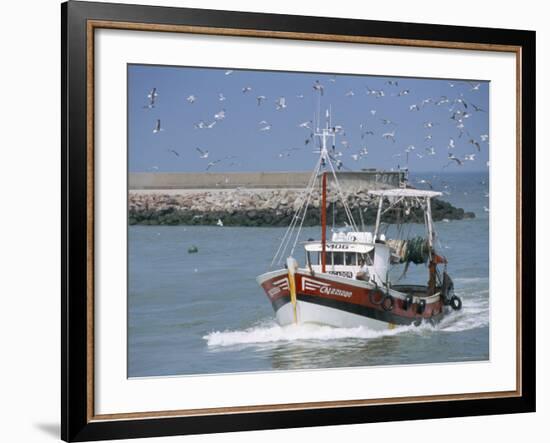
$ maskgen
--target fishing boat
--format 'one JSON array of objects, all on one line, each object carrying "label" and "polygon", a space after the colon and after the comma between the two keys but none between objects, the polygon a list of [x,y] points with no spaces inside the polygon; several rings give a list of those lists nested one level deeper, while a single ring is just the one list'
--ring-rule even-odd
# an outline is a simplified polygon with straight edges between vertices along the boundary
[{"label": "fishing boat", "polygon": [[[269,271],[257,277],[275,312],[277,322],[282,325],[314,323],[336,327],[352,327],[363,326],[376,330],[393,328],[397,325],[419,325],[424,321],[437,324],[446,314],[462,308],[462,301],[454,292],[453,282],[447,271],[447,259],[435,248],[437,237],[432,218],[431,200],[442,194],[432,190],[419,190],[406,187],[368,191],[376,213],[376,221],[373,229],[358,228],[340,186],[333,163],[335,159],[333,155],[337,130],[332,126],[329,112],[327,111],[325,128],[316,129],[314,135],[319,143],[319,157],[302,199],[270,265],[284,264],[281,268]],[[304,260],[301,266],[294,256],[306,214],[314,193],[321,187],[320,215],[321,223],[320,239],[310,239],[299,243],[304,249]],[[420,215],[425,228],[421,234],[408,238],[386,238],[388,223],[382,222],[391,211],[400,212],[406,221],[411,212]],[[334,230],[327,239],[327,176],[331,177],[331,186],[335,187],[348,220],[346,229]],[[413,284],[402,281],[410,265],[423,266],[427,271],[426,284]],[[398,266],[404,270],[398,278],[392,278],[392,269]]]}]

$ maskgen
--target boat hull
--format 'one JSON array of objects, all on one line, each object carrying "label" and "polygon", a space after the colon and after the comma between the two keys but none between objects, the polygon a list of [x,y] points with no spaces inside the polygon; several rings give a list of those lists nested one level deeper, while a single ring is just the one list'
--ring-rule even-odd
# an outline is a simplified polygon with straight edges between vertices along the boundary
[{"label": "boat hull", "polygon": [[335,327],[352,327],[363,326],[376,330],[392,328],[396,325],[419,324],[423,321],[438,322],[444,315],[447,309],[439,295],[428,297],[415,296],[407,300],[408,293],[395,290],[384,291],[368,282],[344,278],[329,274],[313,274],[309,270],[299,269],[294,276],[296,292],[296,306],[291,302],[289,275],[285,268],[259,276],[257,280],[264,290],[274,309],[277,321],[281,325],[309,323],[323,324]]}]

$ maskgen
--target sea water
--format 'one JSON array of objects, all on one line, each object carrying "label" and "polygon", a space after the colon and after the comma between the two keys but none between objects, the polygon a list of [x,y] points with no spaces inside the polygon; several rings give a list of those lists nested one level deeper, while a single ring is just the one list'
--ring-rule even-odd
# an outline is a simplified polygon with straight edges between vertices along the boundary
[{"label": "sea water", "polygon": [[[489,281],[489,208],[488,173],[424,174],[411,177],[412,185],[422,178],[431,182],[434,188],[445,192],[444,199],[477,215],[474,219],[436,222],[439,250],[449,261],[448,271],[454,281],[456,294],[463,300],[462,310],[453,312],[436,325],[404,326],[381,332],[365,328],[334,328],[320,325],[278,326],[270,303],[255,277],[266,272],[286,228],[260,228],[204,226],[130,226],[128,234],[128,377],[224,373],[282,370],[480,361],[489,359],[490,298]],[[425,282],[428,273],[425,265],[410,265],[407,281]],[[303,239],[320,237],[318,226],[303,229]],[[410,235],[423,231],[421,225],[411,227]],[[198,253],[187,253],[192,244],[198,247]],[[303,253],[297,250],[295,256],[303,262]]]}]

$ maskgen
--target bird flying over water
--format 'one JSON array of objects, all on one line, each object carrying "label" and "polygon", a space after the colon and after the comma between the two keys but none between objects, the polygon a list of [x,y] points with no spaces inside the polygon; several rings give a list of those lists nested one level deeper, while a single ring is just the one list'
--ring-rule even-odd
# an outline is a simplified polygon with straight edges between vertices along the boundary
[{"label": "bird flying over water", "polygon": [[206,169],[207,171],[214,166],[220,162],[222,161],[220,160],[216,160],[209,162],[207,165]]},{"label": "bird flying over water", "polygon": [[285,109],[287,106],[285,97],[279,97],[276,101],[276,110],[278,110]]},{"label": "bird flying over water", "polygon": [[165,130],[161,127],[161,120],[157,118],[155,128],[153,129],[153,133],[158,133]]},{"label": "bird flying over water", "polygon": [[242,93],[244,94],[252,90],[253,89],[249,86],[244,87],[242,89]]},{"label": "bird flying over water", "polygon": [[214,115],[214,119],[219,121],[225,119],[225,109],[223,109]]},{"label": "bird flying over water", "polygon": [[143,107],[146,108],[151,109],[155,107],[155,104],[156,98],[158,95],[157,91],[156,93],[157,88],[155,86],[149,93],[147,96],[148,100],[149,98],[149,103],[145,106]]},{"label": "bird flying over water", "polygon": [[463,165],[463,161],[457,157],[450,153],[449,152],[448,159],[450,160],[447,166],[453,162],[454,160],[458,166],[462,166]]},{"label": "bird flying over water", "polygon": [[387,140],[391,140],[394,144],[395,142],[395,130],[391,132],[389,132],[382,134],[382,138],[386,139]]},{"label": "bird flying over water", "polygon": [[469,143],[475,146],[480,153],[481,149],[480,143],[473,139],[471,139],[470,138]]},{"label": "bird flying over water", "polygon": [[199,153],[200,154],[200,158],[204,159],[208,158],[209,154],[209,151],[204,151],[201,149],[197,147],[196,149]]},{"label": "bird flying over water", "polygon": [[264,101],[268,98],[267,97],[263,95],[259,95],[261,96],[257,96],[257,104],[259,107],[262,103]]},{"label": "bird flying over water", "polygon": [[191,104],[193,104],[197,99],[195,95],[190,95],[185,99]]}]

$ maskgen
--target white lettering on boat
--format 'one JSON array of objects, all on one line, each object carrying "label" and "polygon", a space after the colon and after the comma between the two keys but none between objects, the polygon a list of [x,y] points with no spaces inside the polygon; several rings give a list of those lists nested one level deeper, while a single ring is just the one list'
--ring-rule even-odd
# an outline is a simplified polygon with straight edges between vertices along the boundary
[{"label": "white lettering on boat", "polygon": [[344,277],[348,278],[352,278],[353,277],[353,273],[348,271],[329,271],[330,274]]},{"label": "white lettering on boat", "polygon": [[345,250],[349,249],[349,245],[345,244],[329,243],[327,243],[326,246],[327,249],[338,249]]},{"label": "white lettering on boat", "polygon": [[320,288],[320,292],[323,294],[330,295],[342,296],[343,297],[349,298],[352,296],[352,292],[350,291],[345,290],[331,287],[327,287],[325,286]]}]

